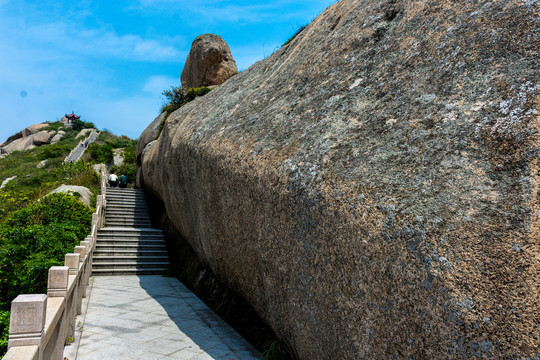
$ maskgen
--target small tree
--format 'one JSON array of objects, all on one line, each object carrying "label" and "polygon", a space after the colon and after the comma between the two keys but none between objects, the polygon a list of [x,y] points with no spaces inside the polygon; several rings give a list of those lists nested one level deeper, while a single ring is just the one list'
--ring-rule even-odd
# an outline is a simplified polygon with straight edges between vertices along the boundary
[{"label": "small tree", "polygon": [[212,89],[204,86],[199,88],[191,88],[184,94],[182,87],[176,87],[172,86],[170,90],[164,90],[162,94],[166,99],[165,103],[161,109],[161,112],[165,112],[169,114],[193,100],[198,96],[202,96],[206,94],[212,90]]}]

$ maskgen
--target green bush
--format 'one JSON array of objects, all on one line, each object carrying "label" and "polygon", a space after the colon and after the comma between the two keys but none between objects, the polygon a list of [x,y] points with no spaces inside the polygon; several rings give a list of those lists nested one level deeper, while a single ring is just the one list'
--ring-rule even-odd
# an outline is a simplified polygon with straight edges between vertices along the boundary
[{"label": "green bush", "polygon": [[74,119],[72,122],[72,129],[76,131],[79,131],[86,128],[96,128],[94,124],[91,122],[85,122],[79,119]]},{"label": "green bush", "polygon": [[[0,314],[0,330],[5,336],[5,326],[3,322],[10,303],[19,293],[46,293],[48,270],[51,266],[62,265],[66,253],[73,252],[73,247],[86,237],[90,231],[92,210],[74,197],[69,195],[56,193],[47,196],[25,208],[13,212],[0,226],[0,304],[3,308]],[[1,348],[0,340],[0,353],[4,352],[6,348]]]},{"label": "green bush", "polygon": [[113,160],[113,147],[110,143],[103,144],[99,144],[90,144],[87,150],[89,152],[91,159],[98,163],[103,163],[107,164]]},{"label": "green bush", "polygon": [[1,356],[5,355],[6,349],[7,351],[7,346],[9,334],[10,311],[8,311],[0,310],[0,356]]},{"label": "green bush", "polygon": [[57,122],[53,122],[48,124],[48,126],[43,130],[49,130],[57,131],[64,128],[64,124],[62,122],[58,121]]},{"label": "green bush", "polygon": [[212,89],[204,86],[199,88],[190,88],[185,94],[181,87],[171,87],[171,89],[163,91],[162,94],[166,98],[166,102],[161,109],[161,112],[165,112],[169,114],[193,100],[197,97],[203,96],[211,91]]},{"label": "green bush", "polygon": [[64,157],[68,155],[72,148],[69,144],[65,144],[55,143],[57,144],[53,144],[46,146],[44,146],[41,152],[38,156],[42,160],[58,157]]}]

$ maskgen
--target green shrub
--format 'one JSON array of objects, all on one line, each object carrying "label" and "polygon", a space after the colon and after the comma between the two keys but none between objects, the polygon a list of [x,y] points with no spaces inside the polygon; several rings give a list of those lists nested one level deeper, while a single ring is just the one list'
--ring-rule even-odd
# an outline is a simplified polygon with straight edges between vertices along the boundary
[{"label": "green shrub", "polygon": [[113,146],[108,143],[104,144],[90,144],[87,150],[89,152],[91,159],[98,163],[110,163],[113,159]]},{"label": "green shrub", "polygon": [[47,146],[43,146],[43,148],[39,154],[38,157],[42,160],[58,157],[64,157],[68,155],[72,148],[69,144],[65,144],[55,143],[57,144],[52,144]]},{"label": "green shrub", "polygon": [[96,128],[94,124],[91,122],[85,122],[79,119],[74,119],[72,122],[72,129],[76,131],[79,131],[86,128]]},{"label": "green shrub", "polygon": [[213,89],[204,86],[199,88],[191,88],[184,94],[182,87],[171,87],[171,89],[163,91],[162,94],[166,99],[166,103],[161,107],[161,112],[166,112],[168,116],[169,114],[193,100],[197,97],[205,95]]},{"label": "green shrub", "polygon": [[57,122],[53,122],[48,124],[48,126],[43,130],[48,130],[48,131],[52,130],[53,131],[57,131],[63,128],[64,126],[64,124],[62,122],[58,121]]},{"label": "green shrub", "polygon": [[4,218],[8,214],[27,205],[31,200],[34,194],[28,192],[24,193],[19,191],[18,192],[11,190],[2,190],[0,193],[0,219]]},{"label": "green shrub", "polygon": [[[47,196],[25,208],[13,212],[5,221],[0,224],[0,304],[3,308],[0,314],[0,332],[5,336],[5,317],[10,303],[16,296],[22,293],[46,293],[48,270],[51,266],[63,265],[65,254],[73,251],[73,247],[83,240],[90,231],[92,210],[74,197],[69,195],[56,193]],[[0,339],[0,353],[5,352]]]},{"label": "green shrub", "polygon": [[0,356],[1,356],[5,355],[6,349],[7,351],[7,346],[9,334],[10,311],[8,311],[0,310]]}]

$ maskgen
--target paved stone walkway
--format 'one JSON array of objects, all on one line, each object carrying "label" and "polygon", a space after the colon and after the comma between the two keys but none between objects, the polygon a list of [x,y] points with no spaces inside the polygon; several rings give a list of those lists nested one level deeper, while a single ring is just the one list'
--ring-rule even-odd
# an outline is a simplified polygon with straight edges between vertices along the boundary
[{"label": "paved stone walkway", "polygon": [[88,139],[89,143],[93,143],[97,138],[100,134],[96,130],[92,130],[91,134],[86,138],[77,144],[76,148],[74,150],[65,160],[66,163],[69,162],[75,163],[76,162],[81,158],[87,148],[84,146],[84,142]]},{"label": "paved stone walkway", "polygon": [[250,360],[260,359],[260,354],[249,344],[182,284],[177,279],[153,275],[144,276],[101,276],[92,278],[93,285],[87,296],[88,302],[86,312],[80,316],[82,323],[77,325],[81,336],[79,344],[67,345],[64,355],[70,360],[106,360],[110,359],[127,360],[133,359],[232,360]]}]

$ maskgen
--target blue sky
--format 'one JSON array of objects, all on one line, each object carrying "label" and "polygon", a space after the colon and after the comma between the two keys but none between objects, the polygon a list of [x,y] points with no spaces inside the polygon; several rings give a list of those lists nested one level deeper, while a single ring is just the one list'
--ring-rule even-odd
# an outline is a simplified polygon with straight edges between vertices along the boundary
[{"label": "blue sky", "polygon": [[244,70],[257,61],[269,55],[289,38],[299,27],[307,23],[335,1],[329,0],[279,0],[273,1],[245,0],[154,0],[110,1],[74,0],[68,1],[0,0],[0,143],[14,133],[30,125],[46,121],[55,121],[73,110],[86,121],[94,122],[98,128],[111,130],[115,134],[137,138],[144,129],[157,115],[163,100],[161,94],[164,89],[180,85],[180,75],[192,42],[199,34],[212,33],[222,36],[229,45],[239,70]]}]

